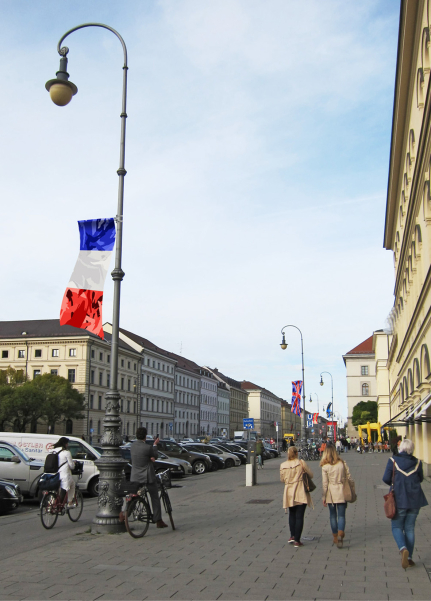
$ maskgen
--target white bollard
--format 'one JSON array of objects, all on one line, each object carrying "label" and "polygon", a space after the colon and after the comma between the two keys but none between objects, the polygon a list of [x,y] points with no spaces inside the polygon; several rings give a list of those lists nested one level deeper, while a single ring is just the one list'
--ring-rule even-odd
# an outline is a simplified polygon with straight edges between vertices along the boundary
[{"label": "white bollard", "polygon": [[246,486],[251,486],[255,485],[255,474],[254,465],[252,464],[246,464]]}]

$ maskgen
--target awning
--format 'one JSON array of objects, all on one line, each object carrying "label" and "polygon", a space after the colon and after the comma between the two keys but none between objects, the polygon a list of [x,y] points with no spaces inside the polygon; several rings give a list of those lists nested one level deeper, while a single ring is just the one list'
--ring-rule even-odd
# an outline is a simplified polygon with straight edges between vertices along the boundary
[{"label": "awning", "polygon": [[422,408],[425,403],[431,399],[431,393],[427,395],[426,395],[424,399],[421,400],[419,404],[415,406],[411,412],[404,418],[406,422],[407,421],[410,420],[414,415],[416,413]]},{"label": "awning", "polygon": [[[411,425],[414,423],[431,423],[431,417],[427,417],[425,413],[429,406],[431,406],[431,393],[428,393],[412,410],[411,408],[405,409],[385,423],[382,427],[389,426],[406,426]],[[405,417],[402,417],[403,413]]]}]

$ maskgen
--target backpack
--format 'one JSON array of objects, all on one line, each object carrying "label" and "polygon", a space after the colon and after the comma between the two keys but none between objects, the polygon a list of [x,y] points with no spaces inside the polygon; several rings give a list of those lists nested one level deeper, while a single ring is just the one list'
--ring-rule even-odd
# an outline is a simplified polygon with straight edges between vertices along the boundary
[{"label": "backpack", "polygon": [[55,474],[57,473],[60,466],[59,466],[58,462],[59,450],[58,452],[54,452],[50,453],[46,456],[44,467],[44,472],[47,473]]}]

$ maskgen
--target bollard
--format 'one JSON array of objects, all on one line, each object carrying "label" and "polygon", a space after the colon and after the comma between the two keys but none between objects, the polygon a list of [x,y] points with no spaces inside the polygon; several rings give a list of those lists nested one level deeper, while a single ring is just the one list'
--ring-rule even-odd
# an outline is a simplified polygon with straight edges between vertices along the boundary
[{"label": "bollard", "polygon": [[252,486],[256,484],[256,474],[257,470],[256,463],[256,442],[249,439],[248,443],[247,454],[246,477],[246,486]]}]

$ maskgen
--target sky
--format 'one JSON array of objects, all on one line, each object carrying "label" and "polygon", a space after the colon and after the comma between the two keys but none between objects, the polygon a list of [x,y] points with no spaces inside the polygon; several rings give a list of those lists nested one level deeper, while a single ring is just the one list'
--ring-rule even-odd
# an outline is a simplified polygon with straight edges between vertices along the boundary
[{"label": "sky", "polygon": [[[287,350],[280,349],[282,327],[291,323],[303,331],[306,396],[315,399],[306,411],[321,409],[332,399],[329,375],[319,387],[321,371],[333,375],[334,410],[347,417],[346,374],[342,356],[385,325],[393,303],[394,275],[392,253],[383,249],[383,240],[400,4],[395,0],[209,0],[63,1],[2,0],[0,7],[0,75],[2,81],[0,155],[2,277],[0,320],[55,319],[79,251],[78,220],[116,216],[117,201],[123,54],[119,41],[110,31],[88,27],[67,37],[70,79],[79,89],[68,107],[56,107],[43,86],[58,70],[57,42],[66,31],[84,22],[104,23],[118,30],[126,42],[129,58],[123,246],[123,271],[120,326],[146,337],[159,346],[219,370],[235,379],[252,381],[289,401],[292,381],[301,379],[301,345],[299,331],[287,327]],[[112,321],[113,282],[106,279],[103,321]]]}]

